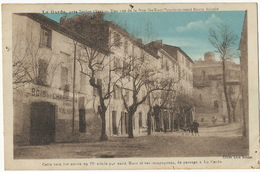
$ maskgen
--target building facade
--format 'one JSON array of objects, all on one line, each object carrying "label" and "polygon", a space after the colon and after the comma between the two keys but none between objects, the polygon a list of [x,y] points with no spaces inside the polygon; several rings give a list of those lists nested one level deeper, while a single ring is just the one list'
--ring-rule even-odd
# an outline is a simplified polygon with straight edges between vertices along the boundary
[{"label": "building facade", "polygon": [[163,77],[168,80],[172,80],[172,85],[170,89],[174,91],[164,93],[164,91],[161,92],[162,98],[159,103],[156,104],[156,108],[161,109],[155,117],[157,116],[155,129],[158,131],[172,131],[186,126],[193,122],[194,117],[193,108],[191,107],[184,107],[182,104],[185,102],[180,102],[180,97],[182,100],[187,99],[187,102],[192,99],[193,81],[192,69],[193,63],[191,59],[181,48],[165,44],[162,43],[162,40],[158,40],[148,44],[147,46],[160,56],[161,62],[160,62],[163,73]]},{"label": "building facade", "polygon": [[[106,111],[105,116],[106,132],[107,136],[126,136],[129,132],[129,110],[135,100],[138,105],[132,118],[132,126],[134,135],[140,135],[147,134],[148,126],[151,126],[151,131],[158,129],[173,130],[177,111],[174,105],[174,98],[178,94],[191,94],[192,72],[192,60],[179,48],[163,44],[157,49],[144,45],[140,39],[136,39],[115,24],[105,21],[99,21],[99,23],[91,23],[90,28],[87,22],[81,35],[70,27],[72,22],[78,21],[78,15],[70,19],[62,18],[61,23],[57,23],[40,14],[29,13],[31,14],[13,14],[13,96],[14,118],[14,144],[23,145],[29,145],[48,144],[54,142],[68,142],[99,138],[102,126],[100,113],[101,101],[100,96],[107,97],[105,101]],[[170,88],[176,91],[171,93],[172,101],[162,108],[158,116],[154,115],[156,105],[162,104],[163,98],[167,93],[161,90],[154,91],[153,96],[148,96],[148,92],[169,79],[174,83]],[[87,20],[92,22],[90,16],[86,15]],[[96,89],[93,85],[97,86],[102,90]],[[149,117],[150,111],[154,114]]]},{"label": "building facade", "polygon": [[[211,113],[215,115],[222,120],[227,119],[227,113],[226,102],[223,89],[223,81],[222,62],[215,60],[215,53],[209,52],[204,54],[204,60],[200,59],[194,63],[193,70],[193,75],[194,81],[193,85],[194,89],[193,95],[198,105],[196,109],[198,113]],[[234,118],[238,117],[239,121],[241,119],[240,108],[241,101],[240,80],[240,65],[234,63],[227,60],[226,65],[226,81],[228,96],[230,100],[230,104],[232,111],[236,115]]]},{"label": "building facade", "polygon": [[95,137],[99,132],[100,120],[98,116],[94,111],[93,106],[95,100],[92,87],[87,84],[87,80],[79,71],[80,66],[76,61],[76,52],[81,46],[75,46],[75,42],[88,46],[87,42],[77,35],[63,28],[57,23],[39,14],[14,14],[13,17],[13,56],[14,72],[13,76],[14,106],[14,144],[44,144],[54,142],[62,142],[75,141],[86,136]]}]

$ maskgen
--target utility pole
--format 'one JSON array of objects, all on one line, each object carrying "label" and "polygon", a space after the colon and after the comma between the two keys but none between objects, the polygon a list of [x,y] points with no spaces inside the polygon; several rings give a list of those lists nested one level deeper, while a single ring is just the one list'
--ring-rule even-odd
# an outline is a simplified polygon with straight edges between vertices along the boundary
[{"label": "utility pole", "polygon": [[74,123],[75,119],[75,85],[76,69],[76,48],[77,44],[78,43],[74,42],[74,58],[73,67],[74,65],[73,70],[73,106],[72,121],[72,132],[74,135],[75,125]]}]

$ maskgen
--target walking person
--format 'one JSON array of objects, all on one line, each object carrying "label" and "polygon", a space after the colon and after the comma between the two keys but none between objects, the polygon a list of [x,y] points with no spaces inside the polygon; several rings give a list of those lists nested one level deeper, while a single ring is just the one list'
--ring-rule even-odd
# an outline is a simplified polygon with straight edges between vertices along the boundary
[{"label": "walking person", "polygon": [[199,130],[198,132],[199,124],[195,119],[192,125],[193,127],[194,136],[195,135],[196,137],[196,133],[199,137]]}]

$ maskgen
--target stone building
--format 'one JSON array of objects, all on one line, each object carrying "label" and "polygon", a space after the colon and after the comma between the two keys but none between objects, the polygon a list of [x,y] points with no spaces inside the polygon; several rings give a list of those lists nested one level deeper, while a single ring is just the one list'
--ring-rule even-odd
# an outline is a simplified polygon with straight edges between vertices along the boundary
[{"label": "stone building", "polygon": [[[13,84],[14,88],[14,143],[23,145],[32,144],[46,144],[54,142],[64,142],[77,141],[83,139],[98,139],[101,132],[101,124],[100,115],[98,114],[99,102],[98,90],[92,87],[89,82],[92,82],[101,86],[104,93],[107,89],[108,81],[108,71],[112,68],[120,68],[112,72],[111,82],[113,82],[130,67],[128,60],[135,58],[148,64],[152,68],[159,68],[160,64],[159,57],[149,50],[145,48],[141,41],[134,38],[115,24],[108,22],[102,23],[102,33],[108,37],[94,43],[92,39],[87,39],[86,34],[84,37],[70,30],[40,14],[32,14],[13,14],[13,46],[15,47],[13,52],[14,76]],[[128,134],[128,114],[125,108],[122,100],[123,96],[127,102],[131,103],[132,94],[128,90],[115,87],[108,105],[108,109],[106,113],[106,130],[108,136],[124,135]],[[133,118],[134,135],[143,134],[147,133],[147,114],[149,107],[148,103],[144,102],[138,108]],[[84,59],[87,55],[86,49],[93,50],[98,56],[96,66],[98,71],[93,81],[91,81],[88,75],[91,74],[87,66],[81,65],[85,63]],[[120,80],[130,89],[129,83],[131,79],[125,77]],[[146,89],[144,85],[140,90],[139,98],[146,94]],[[102,66],[98,65],[98,61],[103,58],[106,65]],[[137,73],[138,70],[144,70],[140,67],[135,69]]]},{"label": "stone building", "polygon": [[[61,23],[55,22],[39,13],[13,14],[13,90],[14,124],[14,144],[24,145],[33,144],[48,144],[54,142],[67,142],[94,139],[98,139],[101,133],[100,98],[100,91],[90,85],[98,85],[102,94],[112,91],[106,102],[107,110],[105,115],[106,133],[109,136],[127,135],[130,127],[133,128],[134,135],[147,134],[148,124],[154,132],[158,127],[173,131],[176,110],[174,99],[178,94],[192,95],[192,60],[180,48],[163,44],[159,40],[160,48],[145,46],[140,39],[136,39],[114,23],[101,20],[102,16],[95,16],[98,23],[92,22],[91,16],[85,15],[87,22],[79,22],[79,15],[69,19],[61,17]],[[149,118],[148,112],[155,112],[155,107],[161,103],[166,92],[160,91],[154,92],[160,97],[156,100],[151,96],[145,100],[146,94],[150,89],[145,82],[149,83],[153,87],[157,83],[171,79],[175,91],[171,93],[172,99],[168,105],[163,107],[156,122],[155,115]],[[130,120],[126,105],[130,106],[133,101],[134,90],[138,90],[135,96],[138,101],[144,100],[136,109],[131,126],[128,121]],[[134,75],[139,81],[140,86],[134,86]],[[77,24],[81,24],[82,32],[75,30]],[[90,63],[95,70],[95,74],[88,68]],[[90,61],[90,55],[97,58]],[[71,22],[76,25],[73,29]],[[108,87],[111,83],[112,87]]]},{"label": "stone building", "polygon": [[243,136],[244,136],[248,137],[249,133],[248,132],[248,125],[249,119],[248,121],[249,116],[249,112],[248,105],[249,107],[248,92],[248,42],[247,19],[247,12],[245,12],[245,16],[244,21],[243,28],[241,36],[240,44],[239,48],[240,52],[240,56],[241,72],[241,83],[242,101],[242,106],[243,112],[242,110],[243,116],[243,127],[244,125]]},{"label": "stone building", "polygon": [[[191,108],[187,108],[184,112],[184,109],[179,107],[183,105],[178,105],[177,101],[178,97],[185,97],[188,99],[192,99],[193,81],[192,69],[193,63],[192,59],[180,48],[171,45],[163,44],[162,40],[158,40],[145,45],[161,57],[160,58],[161,69],[163,72],[163,77],[167,78],[168,80],[172,79],[173,85],[171,88],[173,91],[170,96],[168,100],[164,98],[171,93],[167,92],[166,94],[161,93],[163,96],[160,102],[157,103],[157,108],[161,109],[157,119],[157,125],[154,127],[158,130],[168,130],[173,131],[173,130],[184,126],[192,122],[194,117],[193,118],[194,112],[193,114]],[[164,101],[162,100],[166,100],[166,104]]]},{"label": "stone building", "polygon": [[[62,27],[57,23],[40,14],[14,14],[12,19],[13,23],[13,79],[14,131],[14,144],[47,144],[53,142],[64,142],[75,141],[85,137],[96,137],[100,132],[100,121],[99,117],[95,112],[93,106],[95,103],[95,96],[92,88],[88,83],[87,78],[81,74],[79,64],[76,60],[77,52],[80,51],[81,45],[92,47],[91,42],[87,41],[78,35]],[[100,54],[106,54],[104,50],[99,49]]]},{"label": "stone building", "polygon": [[[209,52],[204,54],[204,60],[200,59],[194,63],[193,68],[193,88],[194,86],[193,94],[194,98],[197,103],[196,111],[199,113],[205,113],[215,115],[222,120],[222,118],[227,118],[227,111],[225,98],[223,88],[223,83],[222,79],[223,75],[221,62],[215,59],[215,53]],[[228,95],[231,103],[231,110],[235,114],[234,118],[242,119],[240,117],[241,92],[240,91],[240,65],[234,63],[227,60],[226,64],[226,68],[227,82],[226,82],[228,90]],[[211,116],[206,118],[211,118]]]},{"label": "stone building", "polygon": [[163,49],[174,58],[177,62],[179,66],[179,80],[180,78],[179,87],[179,92],[182,94],[187,95],[191,97],[192,96],[193,86],[193,65],[194,63],[192,59],[180,48],[175,46],[164,44],[163,45]]},{"label": "stone building", "polygon": [[[136,39],[122,29],[118,26],[108,21],[109,29],[109,35],[110,44],[115,46],[111,46],[111,50],[112,54],[111,56],[114,60],[113,65],[124,69],[128,68],[132,68],[131,76],[126,73],[126,77],[121,80],[124,86],[119,86],[119,88],[116,88],[110,103],[108,114],[108,119],[111,119],[108,122],[108,133],[110,136],[123,135],[127,135],[129,126],[129,115],[124,104],[123,97],[129,107],[133,102],[133,81],[134,77],[141,79],[137,77],[137,73],[141,75],[142,70],[146,67],[151,67],[158,68],[160,65],[159,61],[158,56],[149,50],[145,48],[142,43],[141,39]],[[147,134],[147,114],[149,110],[149,105],[147,101],[146,101],[140,105],[136,111],[133,117],[133,131],[134,135],[138,135]],[[146,87],[142,86],[138,94],[138,100],[142,99],[145,95],[147,91]],[[121,74],[123,74],[118,71]]]}]

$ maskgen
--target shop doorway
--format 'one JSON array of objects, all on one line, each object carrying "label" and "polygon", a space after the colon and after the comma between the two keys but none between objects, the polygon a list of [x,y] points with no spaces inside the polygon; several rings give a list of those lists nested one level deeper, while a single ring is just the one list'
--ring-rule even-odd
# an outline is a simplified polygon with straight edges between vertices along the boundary
[{"label": "shop doorway", "polygon": [[129,119],[128,113],[125,113],[125,133],[128,134],[128,117]]},{"label": "shop doorway", "polygon": [[86,132],[86,120],[85,109],[79,109],[79,132],[84,133]]},{"label": "shop doorway", "polygon": [[34,145],[38,145],[49,144],[55,141],[55,106],[51,104],[48,102],[34,102],[31,104],[31,108],[30,131],[30,144]]},{"label": "shop doorway", "polygon": [[117,135],[118,134],[117,127],[117,122],[116,124],[117,118],[116,119],[117,115],[117,112],[116,111],[112,111],[112,123],[113,135]]}]

